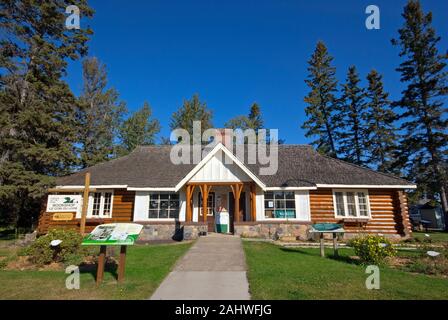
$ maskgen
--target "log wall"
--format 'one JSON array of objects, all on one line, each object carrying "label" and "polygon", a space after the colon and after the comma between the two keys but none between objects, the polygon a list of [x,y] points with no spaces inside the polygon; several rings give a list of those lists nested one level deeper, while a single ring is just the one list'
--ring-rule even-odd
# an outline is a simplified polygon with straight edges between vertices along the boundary
[{"label": "log wall", "polygon": [[344,229],[348,232],[356,232],[390,234],[395,234],[404,236],[411,234],[411,229],[409,221],[408,207],[406,195],[403,191],[391,190],[383,189],[385,190],[372,189],[368,190],[369,196],[371,215],[371,219],[366,222],[350,220],[335,219],[332,189],[322,189],[310,191],[310,206],[312,223],[316,223],[327,222],[344,224]]},{"label": "log wall", "polygon": [[[112,218],[101,219],[95,218],[93,219],[87,218],[85,232],[91,232],[98,224],[121,222],[133,222],[133,217],[135,193],[134,191],[120,190],[114,190],[112,213]],[[48,230],[56,228],[65,229],[72,229],[79,230],[80,226],[80,219],[76,219],[64,221],[56,221],[52,219],[53,213],[46,212],[46,199],[42,206],[38,226],[38,234],[44,234],[48,232]]]}]

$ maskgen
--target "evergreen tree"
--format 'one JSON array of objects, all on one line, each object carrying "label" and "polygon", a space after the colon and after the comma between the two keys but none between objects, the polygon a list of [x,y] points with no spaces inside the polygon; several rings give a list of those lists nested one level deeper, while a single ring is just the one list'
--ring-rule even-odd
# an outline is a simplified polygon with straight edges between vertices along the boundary
[{"label": "evergreen tree", "polygon": [[233,118],[226,122],[224,126],[227,128],[236,129],[243,129],[241,130],[252,129],[256,131],[256,132],[264,127],[264,122],[262,118],[261,110],[258,104],[254,102],[251,107],[248,116],[241,115]]},{"label": "evergreen tree", "polygon": [[448,222],[448,207],[445,188],[446,182],[446,176],[442,167],[447,160],[448,133],[447,135],[448,122],[444,100],[448,92],[446,67],[448,55],[439,53],[437,46],[440,40],[432,26],[432,13],[424,13],[418,1],[409,1],[403,11],[404,25],[399,30],[399,38],[392,40],[392,43],[400,48],[400,55],[404,60],[397,69],[401,74],[401,81],[408,86],[402,93],[402,99],[395,104],[404,111],[401,115],[403,135],[401,141],[401,155],[399,163],[406,171],[409,178],[413,179],[420,187],[428,191],[428,196],[439,196]]},{"label": "evergreen tree", "polygon": [[397,136],[395,126],[396,115],[391,106],[391,103],[388,98],[389,94],[384,91],[382,77],[376,70],[373,70],[367,75],[368,85],[366,92],[366,107],[365,118],[366,126],[364,138],[366,153],[366,163],[374,166],[377,171],[384,172],[397,173],[392,171],[392,165],[395,160],[394,153],[396,149]]},{"label": "evergreen tree", "polygon": [[148,103],[146,101],[142,108],[134,113],[127,119],[124,122],[120,129],[121,145],[121,155],[126,154],[132,151],[139,145],[150,145],[155,144],[157,134],[160,130],[160,125],[158,120],[152,118],[152,111]]},{"label": "evergreen tree", "polygon": [[190,100],[184,100],[183,105],[177,111],[173,113],[170,125],[171,130],[176,130],[174,129],[181,128],[187,130],[190,135],[192,144],[193,138],[193,121],[201,121],[201,128],[202,132],[212,127],[212,111],[208,108],[206,103],[200,101],[199,97],[196,93]]},{"label": "evergreen tree", "polygon": [[311,58],[308,62],[309,65],[308,70],[309,74],[306,83],[311,90],[304,99],[307,104],[305,111],[308,118],[303,124],[302,128],[307,130],[305,134],[306,137],[313,137],[317,136],[316,140],[311,143],[317,147],[318,151],[322,153],[327,154],[333,157],[337,157],[335,138],[335,125],[333,121],[333,112],[337,103],[335,95],[337,91],[337,81],[335,76],[336,70],[331,64],[334,58],[329,55],[327,48],[323,42],[318,42],[317,46]]},{"label": "evergreen tree", "polygon": [[54,183],[54,177],[69,173],[76,161],[76,154],[73,149],[76,140],[75,99],[68,86],[61,78],[66,74],[67,59],[75,60],[86,53],[87,49],[86,43],[91,32],[88,28],[70,30],[65,27],[65,8],[70,5],[77,5],[84,17],[91,17],[93,13],[84,0],[23,1],[3,0],[0,4],[0,27],[3,34],[7,35],[0,40],[0,67],[2,71],[0,79],[0,220],[4,223],[12,223],[17,225],[26,226],[36,221],[42,199],[47,187]]},{"label": "evergreen tree", "polygon": [[118,142],[116,138],[118,136],[123,116],[126,111],[125,103],[119,101],[119,96],[117,91],[113,88],[107,89],[107,75],[105,66],[99,62],[97,58],[94,57],[83,60],[83,91],[78,103],[79,107],[77,114],[78,121],[80,125],[79,135],[81,166],[84,168],[107,160],[114,157]]},{"label": "evergreen tree", "polygon": [[337,114],[335,117],[335,121],[337,128],[338,152],[345,160],[359,165],[363,165],[365,161],[364,156],[365,141],[364,136],[365,131],[363,118],[365,114],[365,103],[364,99],[365,95],[364,91],[359,85],[360,80],[355,66],[350,66],[348,72],[346,82],[342,87],[342,93],[337,110]]}]

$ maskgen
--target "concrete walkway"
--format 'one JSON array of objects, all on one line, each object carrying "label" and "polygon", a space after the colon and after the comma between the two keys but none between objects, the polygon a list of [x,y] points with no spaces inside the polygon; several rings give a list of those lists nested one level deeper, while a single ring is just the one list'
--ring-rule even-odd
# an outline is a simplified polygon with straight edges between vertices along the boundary
[{"label": "concrete walkway", "polygon": [[150,300],[235,300],[246,300],[250,299],[248,282],[246,276],[246,267],[245,258],[240,238],[235,236],[218,234],[212,233],[204,237],[200,237],[181,260],[177,264],[174,269],[164,280],[152,296]]}]

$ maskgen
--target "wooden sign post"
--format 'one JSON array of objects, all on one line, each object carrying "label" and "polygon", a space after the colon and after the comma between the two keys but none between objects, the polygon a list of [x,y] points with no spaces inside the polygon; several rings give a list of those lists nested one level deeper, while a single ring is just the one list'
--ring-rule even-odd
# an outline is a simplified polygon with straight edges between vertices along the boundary
[{"label": "wooden sign post", "polygon": [[83,199],[82,210],[80,226],[80,231],[81,235],[84,235],[85,231],[86,218],[87,214],[88,205],[89,199],[89,194],[90,178],[90,174],[88,171],[85,175],[85,183],[83,195]]},{"label": "wooden sign post", "polygon": [[126,255],[127,247],[126,245],[122,245],[120,249],[120,255],[118,269],[118,281],[119,283],[123,282],[125,275],[125,267]]},{"label": "wooden sign post", "polygon": [[96,281],[96,285],[98,285],[102,282],[104,275],[105,264],[106,256],[106,249],[107,249],[106,245],[101,245],[100,248],[100,252],[98,260],[98,264]]}]

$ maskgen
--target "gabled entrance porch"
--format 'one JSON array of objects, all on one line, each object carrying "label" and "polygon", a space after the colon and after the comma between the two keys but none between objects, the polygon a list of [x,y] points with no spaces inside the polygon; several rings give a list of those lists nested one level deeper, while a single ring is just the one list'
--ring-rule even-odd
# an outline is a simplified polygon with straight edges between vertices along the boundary
[{"label": "gabled entrance porch", "polygon": [[[197,208],[197,222],[207,224],[208,232],[215,232],[215,214],[218,212],[228,212],[230,217],[229,225],[230,229],[229,231],[233,233],[234,228],[234,223],[245,221],[256,221],[256,186],[254,182],[190,182],[186,184],[186,222],[193,222],[193,211]],[[195,202],[195,194],[198,198]]]}]

